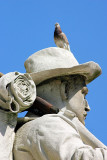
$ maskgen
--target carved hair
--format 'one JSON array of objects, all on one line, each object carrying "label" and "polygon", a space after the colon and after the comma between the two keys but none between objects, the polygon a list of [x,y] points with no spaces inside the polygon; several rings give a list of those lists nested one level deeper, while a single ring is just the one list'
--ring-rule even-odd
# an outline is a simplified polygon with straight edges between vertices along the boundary
[{"label": "carved hair", "polygon": [[[48,86],[48,90],[51,90],[51,92],[55,89],[53,88],[57,88],[59,90],[61,98],[62,98],[62,101],[67,100],[69,97],[69,92],[71,88],[74,94],[75,93],[76,93],[79,85],[81,90],[82,89],[81,86],[82,88],[84,84],[85,87],[85,78],[83,76],[79,75],[71,75],[73,76],[68,76],[58,77],[47,80],[43,82],[37,86],[37,91],[39,87],[40,88],[39,91],[40,94],[42,94],[43,97],[41,98],[45,98],[43,94],[47,94],[42,92],[45,92],[43,91],[47,89],[47,84]],[[50,96],[52,95],[48,95],[46,96]],[[38,94],[38,92],[36,93]],[[40,96],[42,95],[39,95]]]}]

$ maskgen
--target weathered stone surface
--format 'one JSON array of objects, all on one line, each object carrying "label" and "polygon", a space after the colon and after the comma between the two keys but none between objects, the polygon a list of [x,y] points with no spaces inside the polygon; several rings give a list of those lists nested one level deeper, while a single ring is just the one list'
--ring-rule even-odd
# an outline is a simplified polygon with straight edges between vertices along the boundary
[{"label": "weathered stone surface", "polygon": [[15,134],[14,130],[16,126],[17,122],[17,113],[22,111],[31,106],[34,101],[36,97],[36,88],[34,83],[31,78],[28,74],[22,74],[18,72],[12,72],[2,76],[0,79],[0,160],[11,160],[13,159],[13,155],[12,153],[14,140]]},{"label": "weathered stone surface", "polygon": [[0,78],[0,106],[5,109],[9,109],[11,111],[15,113],[20,112],[31,106],[34,101],[36,97],[36,88],[34,83],[31,78],[28,74],[22,74],[18,72],[11,72],[7,74]]},{"label": "weathered stone surface", "polygon": [[[47,48],[36,53],[32,55],[26,60],[25,65],[26,71],[29,72],[37,86],[37,95],[44,99],[60,110],[58,114],[48,114],[44,116],[36,118],[37,119],[27,123],[20,128],[16,134],[14,146],[14,156],[15,160],[25,159],[34,160],[66,160],[80,160],[107,160],[107,147],[88,131],[84,125],[85,123],[85,119],[90,108],[87,101],[86,102],[85,96],[88,92],[86,85],[87,84],[96,78],[101,74],[101,69],[97,63],[93,62],[88,62],[80,65],[74,57],[72,53],[63,49],[57,48]],[[27,115],[32,117],[31,113]]]},{"label": "weathered stone surface", "polygon": [[[14,149],[14,154],[15,160],[26,159],[29,157],[29,160],[38,159],[42,160],[47,159],[54,160],[59,159],[63,160],[67,159],[67,160],[71,159],[78,160],[81,158],[81,160],[91,159],[92,160],[106,160],[107,153],[107,149],[105,145],[99,141],[96,137],[89,132],[83,124],[86,116],[87,111],[89,111],[89,107],[82,93],[82,89],[85,85],[83,77],[79,76],[75,77],[73,75],[73,79],[70,77],[69,83],[70,85],[66,93],[65,91],[66,85],[65,81],[61,82],[60,79],[46,82],[41,84],[42,85],[37,86],[37,94],[41,97],[47,100],[47,101],[60,108],[60,112],[58,114],[54,114],[50,115],[50,114],[43,116],[25,124],[24,126],[20,128],[16,134]],[[103,153],[104,155],[106,157],[103,157]],[[71,79],[71,84],[70,82]]]},{"label": "weathered stone surface", "polygon": [[100,75],[101,73],[101,69],[99,65],[97,63],[93,62],[89,62],[82,64],[79,65],[79,64],[72,53],[64,49],[55,47],[50,47],[52,48],[47,48],[39,51],[30,56],[25,62],[25,66],[26,70],[27,73],[31,73],[31,75],[36,85],[37,85],[45,80],[59,76],[71,75],[78,74],[82,75],[86,77],[86,84],[90,82]]}]

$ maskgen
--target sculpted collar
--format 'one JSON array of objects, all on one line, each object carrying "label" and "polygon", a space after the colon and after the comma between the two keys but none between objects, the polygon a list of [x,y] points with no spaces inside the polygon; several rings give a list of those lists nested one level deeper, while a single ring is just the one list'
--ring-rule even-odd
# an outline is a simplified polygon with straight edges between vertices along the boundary
[{"label": "sculpted collar", "polygon": [[75,113],[71,111],[66,109],[66,107],[62,109],[61,109],[58,114],[61,115],[63,115],[68,118],[71,119],[75,117],[77,117]]}]

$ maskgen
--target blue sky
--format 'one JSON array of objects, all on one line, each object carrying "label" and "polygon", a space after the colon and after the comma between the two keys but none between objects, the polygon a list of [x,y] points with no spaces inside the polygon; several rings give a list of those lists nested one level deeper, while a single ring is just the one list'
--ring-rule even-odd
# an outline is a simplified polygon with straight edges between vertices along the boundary
[{"label": "blue sky", "polygon": [[[0,0],[0,57],[0,72],[6,73],[14,71],[25,73],[24,62],[30,55],[39,50],[50,47],[55,47],[53,38],[54,28],[54,23],[59,22],[64,33],[65,32],[69,41],[71,50],[76,58],[80,63],[84,63],[90,61],[94,61],[98,63],[102,69],[102,75],[88,85],[89,90],[89,94],[87,95],[87,99],[91,108],[91,110],[87,117],[86,122],[86,127],[98,138],[105,144],[107,145],[107,0],[65,0],[67,1],[59,0],[53,0],[55,1],[45,0],[46,1],[41,0],[37,1],[38,0]],[[19,116],[23,116],[22,114]]]}]

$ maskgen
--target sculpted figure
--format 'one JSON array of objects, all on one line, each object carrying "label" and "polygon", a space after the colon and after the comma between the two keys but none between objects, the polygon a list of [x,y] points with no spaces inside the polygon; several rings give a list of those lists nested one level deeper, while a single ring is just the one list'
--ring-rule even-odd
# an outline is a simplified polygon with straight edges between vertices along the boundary
[{"label": "sculpted figure", "polygon": [[[36,117],[36,119],[25,124],[17,131],[14,146],[14,159],[17,160],[79,160],[107,160],[107,147],[86,129],[85,124],[85,119],[90,108],[87,101],[85,97],[88,92],[88,89],[86,85],[96,78],[101,74],[101,69],[97,63],[93,62],[88,62],[83,64],[79,64],[75,58],[72,53],[66,50],[58,48],[47,48],[36,53],[29,57],[25,64],[26,71],[29,72],[37,86],[37,95],[44,99],[56,107],[59,108],[59,112],[56,114],[48,114],[40,117]],[[32,116],[30,112],[26,115]]]},{"label": "sculpted figure", "polygon": [[0,160],[13,160],[13,154],[12,154],[14,138],[15,136],[15,132],[14,132],[17,122],[17,113],[22,111],[31,106],[34,101],[36,97],[36,88],[34,83],[30,76],[27,74],[22,74],[18,72],[12,72],[2,76],[0,79]]}]

